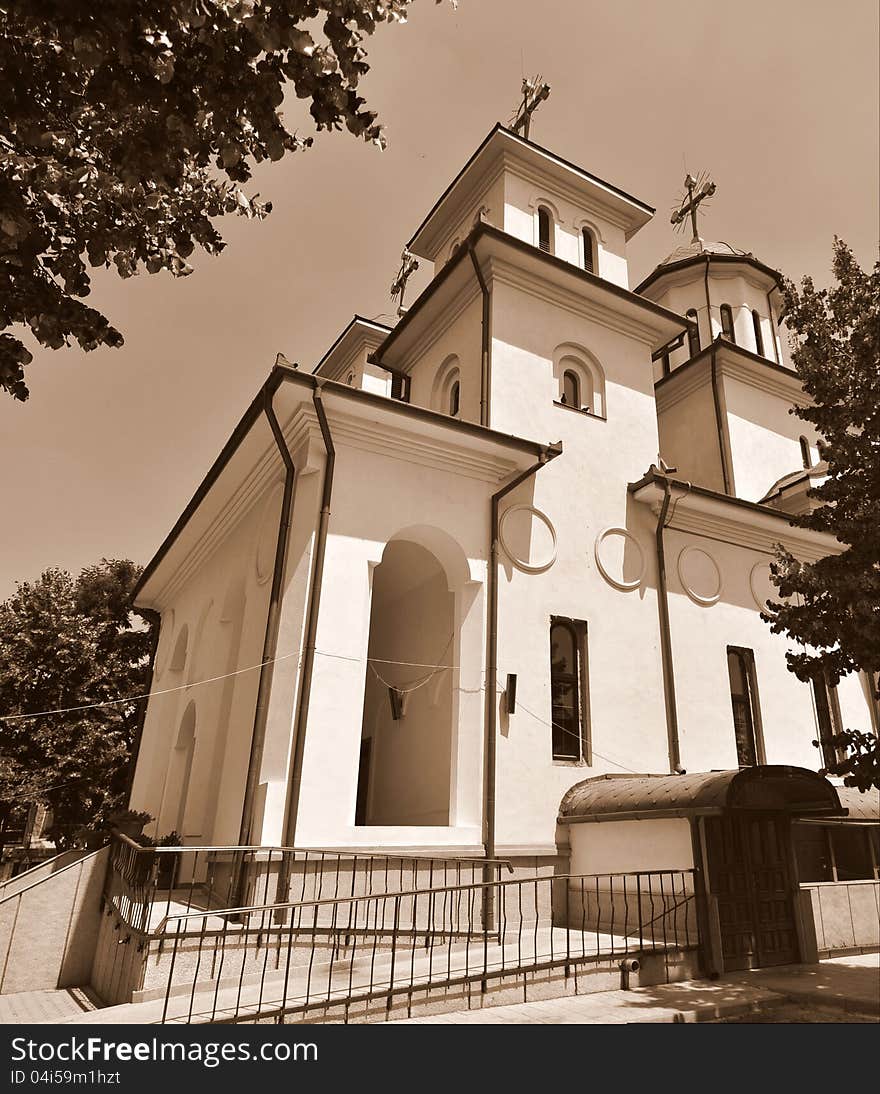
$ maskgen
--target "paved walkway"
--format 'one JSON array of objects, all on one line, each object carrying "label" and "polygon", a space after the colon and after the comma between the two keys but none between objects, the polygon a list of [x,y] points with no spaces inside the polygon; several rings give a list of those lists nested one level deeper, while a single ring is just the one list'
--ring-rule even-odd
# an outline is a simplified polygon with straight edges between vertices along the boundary
[{"label": "paved walkway", "polygon": [[94,1010],[94,1005],[81,989],[18,992],[0,996],[0,1024],[56,1023],[78,1017],[87,1011]]},{"label": "paved walkway", "polygon": [[785,1006],[793,1002],[875,1016],[880,1020],[880,954],[828,959],[812,966],[791,966],[733,974],[714,981],[703,980],[553,999],[461,1012],[450,1012],[406,1020],[395,1024],[607,1024],[665,1022],[701,1022],[743,1016]]}]

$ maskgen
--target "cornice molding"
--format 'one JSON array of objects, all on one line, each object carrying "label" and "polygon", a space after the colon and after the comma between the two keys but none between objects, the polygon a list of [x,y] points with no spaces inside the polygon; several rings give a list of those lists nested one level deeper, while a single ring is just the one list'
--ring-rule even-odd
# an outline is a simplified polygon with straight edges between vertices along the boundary
[{"label": "cornice molding", "polygon": [[536,298],[619,333],[635,339],[647,345],[652,345],[655,337],[654,328],[622,316],[612,302],[605,304],[585,296],[582,287],[580,292],[564,288],[557,283],[549,281],[545,275],[535,274],[493,254],[483,262],[489,282],[495,281],[527,293]]},{"label": "cornice molding", "polygon": [[798,378],[794,375],[790,377],[772,367],[772,363],[754,360],[736,352],[737,347],[733,346],[729,347],[720,345],[717,354],[720,376],[736,380],[764,393],[772,395],[796,406],[810,406],[812,401],[803,390]]}]

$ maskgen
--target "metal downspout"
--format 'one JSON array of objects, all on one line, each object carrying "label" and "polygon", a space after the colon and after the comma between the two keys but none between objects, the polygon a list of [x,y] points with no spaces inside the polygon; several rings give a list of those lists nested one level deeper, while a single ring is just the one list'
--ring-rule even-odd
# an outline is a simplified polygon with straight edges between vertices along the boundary
[{"label": "metal downspout", "polygon": [[489,427],[489,395],[491,375],[491,344],[489,327],[490,321],[490,292],[482,273],[475,251],[472,239],[467,246],[471,260],[479,285],[482,296],[481,347],[480,424]]},{"label": "metal downspout", "polygon": [[731,487],[727,451],[724,441],[724,425],[720,402],[717,374],[717,344],[713,341],[712,345],[710,375],[717,434],[720,454],[723,487],[725,494],[731,494]]},{"label": "metal downspout", "polygon": [[671,498],[671,489],[669,480],[663,479],[664,496],[655,532],[658,569],[658,607],[660,630],[662,667],[667,728],[670,773],[681,773],[679,733],[675,689],[674,669],[669,618],[665,554],[663,534]]},{"label": "metal downspout", "polygon": [[326,453],[326,459],[323,480],[320,519],[317,530],[308,608],[300,690],[293,735],[291,769],[285,813],[284,844],[293,848],[295,842],[298,808],[301,786],[306,727],[308,718],[315,652],[317,626],[319,614],[334,475],[336,454],[322,398],[323,379],[314,378],[313,400]]},{"label": "metal downspout", "polygon": [[[539,460],[491,496],[490,552],[488,575],[488,626],[485,730],[484,753],[485,757],[483,818],[485,857],[492,860],[496,857],[495,836],[496,772],[497,680],[498,671],[497,656],[498,634],[498,548],[499,504],[502,499],[562,452],[562,442],[557,442],[542,450]],[[484,902],[484,926],[490,930],[494,925],[494,891],[490,884]],[[492,870],[488,865],[484,870],[484,882],[488,884],[492,881]]]},{"label": "metal downspout", "polygon": [[239,845],[246,846],[252,842],[253,809],[264,748],[273,665],[276,656],[280,623],[281,596],[289,537],[296,470],[272,405],[274,391],[267,387],[265,391],[264,411],[285,468],[285,474],[282,501],[260,672],[239,836]]}]

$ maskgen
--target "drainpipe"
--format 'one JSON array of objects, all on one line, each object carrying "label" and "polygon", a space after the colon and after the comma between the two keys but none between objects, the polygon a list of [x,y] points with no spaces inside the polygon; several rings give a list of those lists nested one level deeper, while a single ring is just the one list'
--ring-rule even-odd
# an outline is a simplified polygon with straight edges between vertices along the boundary
[{"label": "drainpipe", "polygon": [[271,588],[264,640],[251,744],[240,827],[239,846],[251,844],[253,819],[252,813],[263,755],[274,662],[277,652],[281,610],[281,597],[291,522],[291,514],[296,470],[272,405],[274,391],[268,387],[264,389],[264,411],[285,468],[285,476]]},{"label": "drainpipe", "polygon": [[721,407],[720,396],[717,374],[717,342],[713,340],[712,346],[710,375],[717,434],[720,454],[723,488],[725,494],[732,494],[727,449],[725,443],[724,421]]},{"label": "drainpipe", "polygon": [[489,427],[489,396],[491,373],[490,307],[490,292],[480,268],[472,239],[468,244],[468,250],[479,285],[482,297],[481,342],[481,376],[480,399],[480,424]]},{"label": "drainpipe", "polygon": [[675,689],[674,668],[672,651],[668,604],[668,594],[663,530],[666,524],[671,497],[671,486],[669,480],[664,478],[663,483],[664,494],[655,534],[658,571],[658,607],[660,630],[662,667],[667,728],[669,762],[670,772],[674,774],[682,773]]},{"label": "drainpipe", "polygon": [[132,609],[153,627],[151,638],[149,658],[149,676],[146,689],[146,697],[141,700],[131,750],[128,773],[126,779],[126,794],[125,799],[130,807],[130,800],[141,744],[146,715],[149,703],[149,694],[152,690],[155,668],[155,659],[160,636],[161,622],[161,616],[158,611],[146,608]]},{"label": "drainpipe", "polygon": [[336,454],[322,398],[324,380],[314,377],[313,401],[321,432],[326,454],[322,491],[321,510],[316,536],[305,636],[300,691],[295,720],[292,745],[291,774],[288,786],[288,798],[285,809],[284,844],[290,847],[295,846],[296,826],[301,785],[306,726],[308,718],[316,643],[316,636],[321,596]]},{"label": "drainpipe", "polygon": [[[490,552],[488,575],[488,640],[484,754],[485,758],[483,822],[485,857],[491,860],[496,858],[495,834],[496,776],[497,675],[498,615],[498,552],[499,504],[502,499],[562,452],[562,442],[557,442],[543,449],[538,460],[491,496]],[[487,929],[494,927],[494,890],[489,887],[484,902],[484,924]],[[484,867],[484,884],[492,881],[491,866]]]},{"label": "drainpipe", "polygon": [[773,318],[773,312],[771,300],[772,289],[767,291],[766,297],[768,306],[768,316],[771,335],[773,343],[774,357],[776,363],[781,364],[778,341],[778,323],[774,325]]}]

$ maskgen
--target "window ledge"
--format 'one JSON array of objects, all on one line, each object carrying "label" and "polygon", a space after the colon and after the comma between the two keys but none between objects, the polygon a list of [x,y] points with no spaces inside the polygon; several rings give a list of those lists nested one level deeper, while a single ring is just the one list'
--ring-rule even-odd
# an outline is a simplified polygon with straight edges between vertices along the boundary
[{"label": "window ledge", "polygon": [[552,761],[553,766],[586,768],[591,766],[585,759],[567,759],[554,757]]},{"label": "window ledge", "polygon": [[844,885],[878,885],[880,879],[874,878],[857,879],[832,881],[818,881],[814,882],[800,881],[798,886],[802,889],[807,889],[817,887],[838,887]]},{"label": "window ledge", "polygon": [[606,416],[595,413],[587,409],[571,406],[554,399],[554,406],[576,413],[602,421],[607,421]]}]

